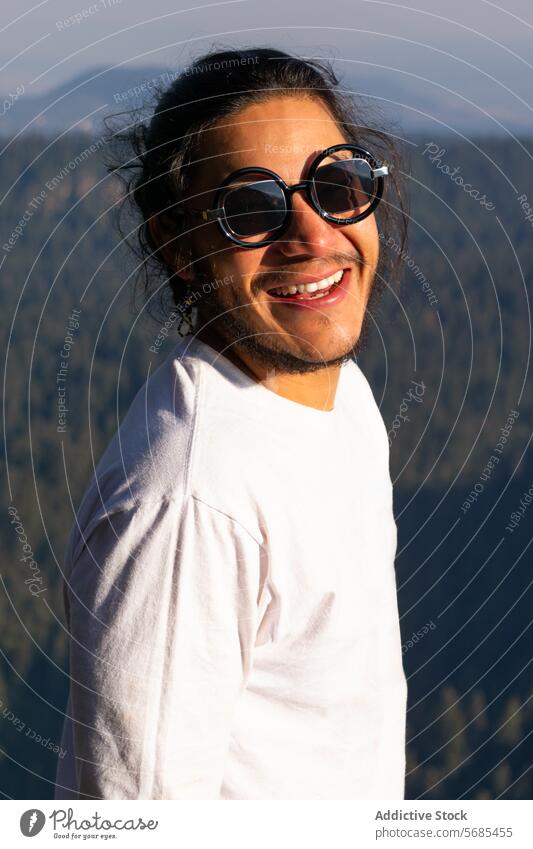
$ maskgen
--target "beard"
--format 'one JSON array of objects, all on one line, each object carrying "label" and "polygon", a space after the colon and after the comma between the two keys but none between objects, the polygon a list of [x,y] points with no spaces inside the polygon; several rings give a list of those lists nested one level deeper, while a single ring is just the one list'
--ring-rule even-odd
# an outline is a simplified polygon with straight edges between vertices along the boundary
[{"label": "beard", "polygon": [[[353,343],[348,345],[342,353],[329,359],[319,358],[309,359],[287,350],[282,343],[278,342],[274,333],[272,341],[265,343],[264,338],[270,334],[259,334],[253,326],[241,318],[239,314],[245,312],[238,303],[232,304],[223,303],[218,291],[210,287],[202,290],[201,283],[214,278],[210,275],[198,274],[194,288],[201,304],[193,333],[198,335],[203,327],[215,329],[217,336],[238,353],[243,351],[252,359],[271,372],[291,374],[304,374],[318,371],[328,367],[341,366],[351,360],[356,359],[366,347],[374,321],[374,313],[385,287],[378,267],[371,281],[370,293],[366,304],[359,336]],[[358,266],[364,264],[359,261]]]}]

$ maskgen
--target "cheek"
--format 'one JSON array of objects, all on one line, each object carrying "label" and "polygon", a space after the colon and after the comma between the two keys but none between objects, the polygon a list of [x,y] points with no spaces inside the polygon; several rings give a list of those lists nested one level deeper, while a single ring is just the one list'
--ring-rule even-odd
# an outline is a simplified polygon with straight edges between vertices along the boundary
[{"label": "cheek", "polygon": [[372,266],[376,266],[379,253],[379,237],[376,220],[373,214],[367,218],[349,227],[345,228],[344,235],[353,247],[360,253],[367,263]]},{"label": "cheek", "polygon": [[264,249],[254,249],[250,250],[242,249],[236,249],[229,258],[232,272],[235,276],[236,285],[241,292],[247,295],[251,294],[252,288],[252,283],[254,276],[261,268],[262,257],[264,253]]},{"label": "cheek", "polygon": [[220,244],[217,240],[216,246],[209,245],[207,239],[195,240],[194,253],[196,259],[194,266],[196,277],[206,283],[210,281],[216,281],[217,299],[227,306],[234,305],[250,300],[252,288],[252,279],[258,269],[263,251],[253,250],[241,250],[228,247],[227,243]]},{"label": "cheek", "polygon": [[261,269],[261,261],[264,250],[250,250],[230,248],[212,258],[210,264],[213,276],[224,278],[227,282],[231,282],[231,298],[233,302],[251,299],[253,277]]},{"label": "cheek", "polygon": [[223,278],[227,273],[228,255],[225,249],[226,245],[222,242],[219,235],[211,229],[214,225],[209,226],[194,234],[191,239],[191,244],[192,254],[194,258],[193,272],[198,278],[209,279],[215,279],[222,276]]}]

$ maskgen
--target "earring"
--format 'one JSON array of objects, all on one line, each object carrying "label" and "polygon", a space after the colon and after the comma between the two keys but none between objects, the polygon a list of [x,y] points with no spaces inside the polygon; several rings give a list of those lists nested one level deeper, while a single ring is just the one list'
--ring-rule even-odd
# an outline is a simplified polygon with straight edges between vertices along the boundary
[{"label": "earring", "polygon": [[[194,325],[192,313],[193,307],[191,283],[187,283],[185,294],[182,300],[177,304],[177,308],[181,314],[180,318],[177,324],[177,332],[182,338],[192,333],[194,329]],[[177,293],[175,286],[173,284],[174,280],[183,284],[183,280],[180,281],[177,269],[180,262],[180,252],[177,250],[174,262],[176,269],[170,278],[171,286],[175,297]]]},{"label": "earring", "polygon": [[178,308],[182,314],[177,326],[177,332],[182,338],[193,332],[194,328],[194,324],[192,314],[193,305],[191,296],[192,292],[190,284],[187,284],[185,296]]}]

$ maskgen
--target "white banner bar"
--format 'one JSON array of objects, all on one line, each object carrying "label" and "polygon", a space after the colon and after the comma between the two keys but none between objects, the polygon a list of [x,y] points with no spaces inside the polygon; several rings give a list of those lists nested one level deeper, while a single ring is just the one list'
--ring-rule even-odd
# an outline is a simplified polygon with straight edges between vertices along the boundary
[{"label": "white banner bar", "polygon": [[531,827],[533,803],[529,801],[477,801],[407,802],[307,801],[101,801],[94,802],[13,801],[3,801],[1,844],[8,848],[32,845],[36,848],[69,844],[127,847],[170,846],[174,849],[271,849],[364,849],[371,847],[421,847],[425,849],[450,847],[492,847],[496,849],[531,849],[533,842]]}]

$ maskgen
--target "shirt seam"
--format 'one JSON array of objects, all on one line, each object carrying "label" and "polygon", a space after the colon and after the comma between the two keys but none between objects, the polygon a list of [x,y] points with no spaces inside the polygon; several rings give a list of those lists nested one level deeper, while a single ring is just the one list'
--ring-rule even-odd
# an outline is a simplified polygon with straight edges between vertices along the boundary
[{"label": "shirt seam", "polygon": [[[129,513],[143,507],[174,503],[179,503],[179,498],[171,495],[164,494],[158,497],[146,499],[130,499],[117,504],[97,518],[99,522],[103,520],[119,514]],[[233,516],[222,509],[211,504],[192,492],[185,495],[181,502],[183,511],[185,510],[186,504],[188,498],[228,519],[236,525],[250,537],[259,548],[264,548],[264,543],[257,539],[255,535],[241,522]],[[89,521],[93,521],[95,517],[93,515]],[[81,535],[78,529],[78,534],[81,540]]]},{"label": "shirt seam", "polygon": [[221,515],[228,519],[235,524],[249,536],[259,548],[264,548],[264,543],[256,539],[255,535],[250,531],[238,520],[230,514],[220,508],[213,505],[191,492],[190,496],[194,501],[208,508],[208,509]]}]

